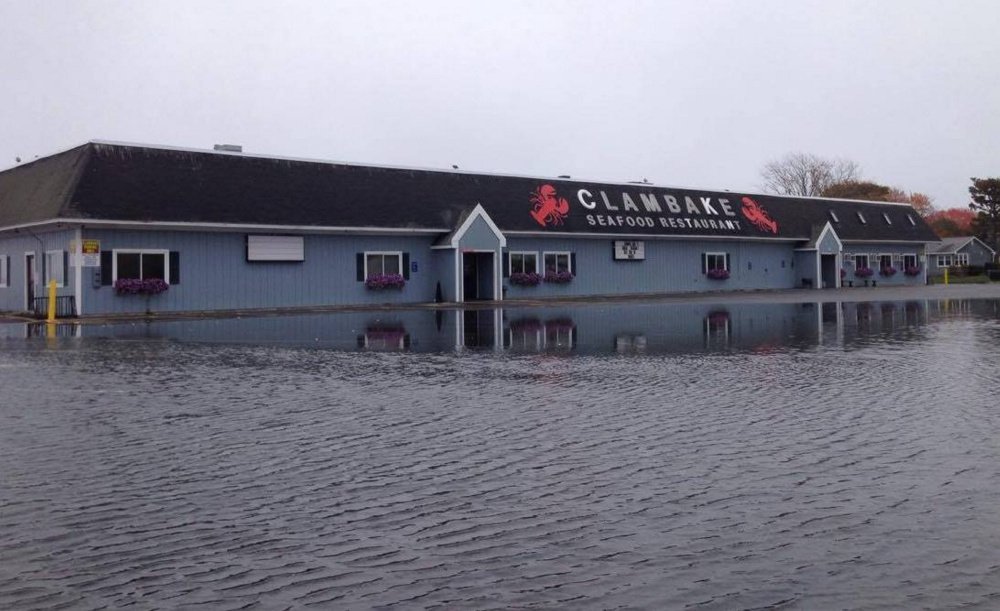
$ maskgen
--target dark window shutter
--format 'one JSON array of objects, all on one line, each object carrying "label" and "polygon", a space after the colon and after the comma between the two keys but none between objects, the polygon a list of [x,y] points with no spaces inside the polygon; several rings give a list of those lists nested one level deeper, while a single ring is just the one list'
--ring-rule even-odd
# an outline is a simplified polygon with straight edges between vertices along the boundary
[{"label": "dark window shutter", "polygon": [[404,252],[402,255],[402,270],[404,279],[409,280],[410,278],[410,256],[408,252]]},{"label": "dark window shutter", "polygon": [[364,253],[357,253],[356,258],[356,277],[357,281],[362,282],[365,280],[364,275]]},{"label": "dark window shutter", "polygon": [[169,251],[169,270],[170,284],[175,285],[179,284],[181,279],[179,255],[179,251]]},{"label": "dark window shutter", "polygon": [[41,251],[41,274],[42,282],[43,286],[47,286],[48,282],[47,267],[47,257],[44,251]]},{"label": "dark window shutter", "polygon": [[730,254],[726,252],[725,258],[726,266],[726,270],[728,271],[732,269],[730,263]]},{"label": "dark window shutter", "polygon": [[573,276],[577,275],[576,256],[575,251],[570,254],[570,271]]},{"label": "dark window shutter", "polygon": [[113,271],[112,267],[113,265],[112,261],[113,253],[110,251],[101,251],[101,286],[109,286],[113,284]]},{"label": "dark window shutter", "polygon": [[507,249],[501,249],[502,265],[502,278],[509,278],[510,274],[510,260],[509,253]]},{"label": "dark window shutter", "polygon": [[707,273],[707,254],[702,252],[701,257],[701,261],[702,273],[705,274]]},{"label": "dark window shutter", "polygon": [[69,285],[69,255],[68,251],[63,251],[63,261],[62,263],[63,267],[63,271],[62,276],[64,285],[67,286]]}]

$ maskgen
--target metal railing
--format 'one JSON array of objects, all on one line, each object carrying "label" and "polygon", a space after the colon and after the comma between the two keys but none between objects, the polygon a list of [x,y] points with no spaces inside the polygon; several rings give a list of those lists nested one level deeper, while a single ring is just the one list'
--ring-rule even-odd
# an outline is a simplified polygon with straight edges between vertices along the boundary
[{"label": "metal railing", "polygon": [[[56,300],[56,318],[76,317],[75,296],[59,296],[55,298]],[[31,310],[34,315],[39,318],[43,318],[47,316],[48,306],[48,297],[35,297],[32,301]]]}]

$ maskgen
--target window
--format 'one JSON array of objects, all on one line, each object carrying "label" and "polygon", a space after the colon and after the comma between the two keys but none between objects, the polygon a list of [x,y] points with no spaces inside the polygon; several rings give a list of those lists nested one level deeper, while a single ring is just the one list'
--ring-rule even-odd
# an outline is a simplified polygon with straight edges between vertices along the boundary
[{"label": "window", "polygon": [[866,224],[866,220],[863,214],[859,211],[856,212],[857,217],[862,224]]},{"label": "window", "polygon": [[402,252],[365,252],[365,264],[364,277],[367,278],[377,274],[393,274],[402,275]]},{"label": "window", "polygon": [[955,265],[960,266],[969,266],[969,253],[958,253],[955,257]]},{"label": "window", "polygon": [[45,252],[44,267],[45,272],[44,281],[46,287],[52,279],[56,281],[57,286],[64,288],[67,274],[67,258],[65,252],[61,250]]},{"label": "window", "polygon": [[866,254],[854,254],[854,263],[855,269],[869,268],[869,256]]},{"label": "window", "polygon": [[168,263],[168,250],[117,250],[113,251],[113,281],[120,279],[161,279],[169,284],[171,282]]},{"label": "window", "polygon": [[902,258],[902,264],[904,270],[918,267],[918,260],[916,254],[904,254]]},{"label": "window", "polygon": [[891,225],[892,223],[887,213],[883,213],[882,215],[884,219],[887,224]]},{"label": "window", "polygon": [[952,259],[951,255],[937,255],[937,267],[950,267],[952,264]]},{"label": "window", "polygon": [[880,270],[892,267],[893,259],[892,255],[888,254],[882,254],[878,256],[879,264],[879,268]]},{"label": "window", "polygon": [[5,255],[0,255],[0,288],[8,287],[10,282],[9,277],[10,272],[9,265],[9,256]]},{"label": "window", "polygon": [[729,270],[728,259],[728,255],[725,253],[705,253],[705,272],[713,270],[720,270],[727,271]]},{"label": "window", "polygon": [[571,266],[571,257],[569,252],[545,252],[543,255],[545,273],[552,273],[566,272],[573,273]]},{"label": "window", "polygon": [[831,218],[834,222],[838,223],[840,222],[838,217],[834,211],[830,210],[829,214]]},{"label": "window", "polygon": [[509,266],[510,273],[538,273],[538,256],[536,252],[511,252],[509,255]]}]

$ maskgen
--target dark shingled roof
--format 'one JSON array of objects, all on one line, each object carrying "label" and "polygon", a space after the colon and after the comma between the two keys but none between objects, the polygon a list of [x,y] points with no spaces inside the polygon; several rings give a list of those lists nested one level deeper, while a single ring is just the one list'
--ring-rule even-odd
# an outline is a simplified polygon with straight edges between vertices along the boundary
[{"label": "dark shingled roof", "polygon": [[[114,221],[172,222],[398,229],[454,230],[463,214],[479,202],[503,232],[595,233],[629,235],[697,236],[702,235],[807,240],[835,214],[839,220],[832,224],[842,240],[937,242],[935,234],[909,206],[882,203],[750,195],[780,227],[777,234],[755,227],[740,212],[740,202],[747,194],[657,187],[643,184],[611,184],[569,180],[381,167],[94,142],[0,173],[0,228],[53,219],[96,219]],[[681,201],[709,197],[718,210],[720,197],[728,200],[740,223],[739,230],[656,225],[652,228],[588,224],[587,215],[626,216],[721,218],[731,217],[668,213],[663,197],[672,196]],[[551,185],[570,205],[569,213],[558,225],[541,226],[531,215],[531,196],[541,185]],[[621,209],[625,193],[643,210],[640,194],[657,196],[664,213],[609,211],[601,201],[601,190]],[[590,191],[597,207],[588,211],[576,198],[579,189]]]}]

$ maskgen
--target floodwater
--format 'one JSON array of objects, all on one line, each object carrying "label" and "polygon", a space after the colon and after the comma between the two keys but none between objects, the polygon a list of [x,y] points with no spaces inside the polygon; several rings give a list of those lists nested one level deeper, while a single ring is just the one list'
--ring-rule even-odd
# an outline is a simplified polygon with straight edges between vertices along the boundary
[{"label": "floodwater", "polygon": [[457,312],[412,311],[74,327],[0,327],[0,609],[917,609],[1000,608],[1000,301],[953,300],[873,303],[676,305],[630,304]]}]

